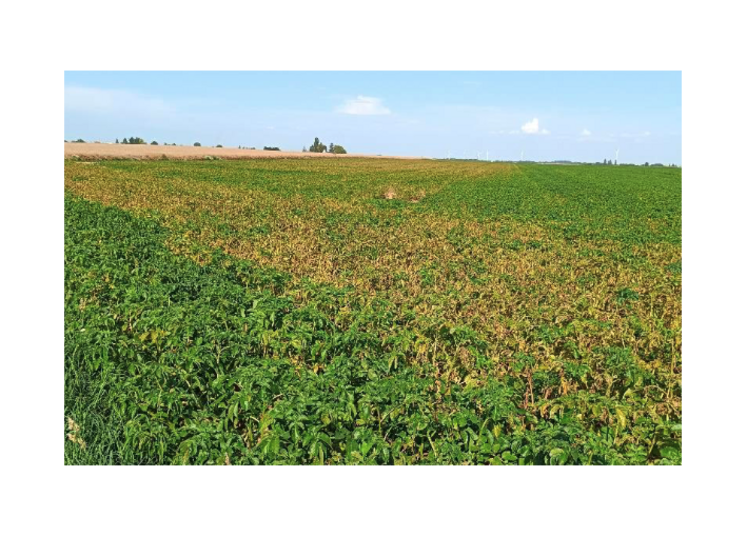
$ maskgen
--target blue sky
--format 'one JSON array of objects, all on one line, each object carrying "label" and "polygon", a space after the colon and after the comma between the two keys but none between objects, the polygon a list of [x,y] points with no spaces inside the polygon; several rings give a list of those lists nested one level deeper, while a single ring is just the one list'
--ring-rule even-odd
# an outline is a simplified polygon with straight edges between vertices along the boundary
[{"label": "blue sky", "polygon": [[108,141],[128,135],[169,143],[259,147],[267,145],[295,151],[311,144],[316,135],[325,143],[342,144],[349,152],[392,155],[475,157],[508,160],[542,160],[599,161],[613,157],[618,149],[620,162],[642,163],[646,161],[681,164],[681,72],[154,72],[65,72],[65,138]]}]

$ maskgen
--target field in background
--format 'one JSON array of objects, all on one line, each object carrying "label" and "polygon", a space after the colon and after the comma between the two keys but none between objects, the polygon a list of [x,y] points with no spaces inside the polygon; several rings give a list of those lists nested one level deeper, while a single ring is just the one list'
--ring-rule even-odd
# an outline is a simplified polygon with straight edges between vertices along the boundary
[{"label": "field in background", "polygon": [[679,464],[681,460],[681,170],[665,168],[520,166],[474,162],[333,158],[230,161],[114,161],[65,163],[65,367],[66,463],[319,464]]},{"label": "field in background", "polygon": [[336,154],[286,151],[270,151],[251,149],[159,145],[139,144],[82,143],[64,143],[65,159],[95,160],[108,159],[177,159],[182,160],[203,159],[214,157],[221,159],[314,158],[347,158],[364,156],[368,158],[416,158],[414,157],[381,157],[370,155],[347,154],[341,155]]}]

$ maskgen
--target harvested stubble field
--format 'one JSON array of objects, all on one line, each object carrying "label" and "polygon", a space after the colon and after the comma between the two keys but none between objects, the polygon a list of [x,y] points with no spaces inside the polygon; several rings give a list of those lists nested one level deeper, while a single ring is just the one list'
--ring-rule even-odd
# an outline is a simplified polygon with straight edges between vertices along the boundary
[{"label": "harvested stubble field", "polygon": [[474,162],[347,159],[228,161],[114,161],[65,163],[65,364],[66,464],[681,464],[681,170],[664,168],[514,165]]},{"label": "harvested stubble field", "polygon": [[219,159],[316,158],[397,158],[409,159],[413,157],[383,157],[370,155],[318,153],[229,148],[137,144],[85,143],[64,143],[64,153],[66,159],[75,159],[87,161],[126,159],[152,160],[157,159],[180,160]]}]

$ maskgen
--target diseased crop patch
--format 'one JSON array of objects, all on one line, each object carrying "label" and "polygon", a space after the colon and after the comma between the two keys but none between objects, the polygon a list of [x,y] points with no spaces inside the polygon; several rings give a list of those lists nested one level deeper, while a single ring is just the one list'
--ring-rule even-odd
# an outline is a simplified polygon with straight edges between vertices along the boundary
[{"label": "diseased crop patch", "polygon": [[74,420],[83,443],[65,441],[69,463],[393,463],[628,464],[681,462],[681,182],[679,169],[517,166],[481,163],[332,159],[323,161],[105,162],[95,166],[66,162],[66,416]]}]

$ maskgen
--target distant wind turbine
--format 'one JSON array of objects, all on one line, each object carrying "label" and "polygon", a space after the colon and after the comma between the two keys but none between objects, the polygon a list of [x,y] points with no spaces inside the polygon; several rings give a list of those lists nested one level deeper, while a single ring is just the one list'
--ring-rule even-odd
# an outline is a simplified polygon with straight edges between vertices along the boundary
[{"label": "distant wind turbine", "polygon": [[615,165],[617,165],[618,161],[619,152],[619,148],[617,149],[616,150]]}]

